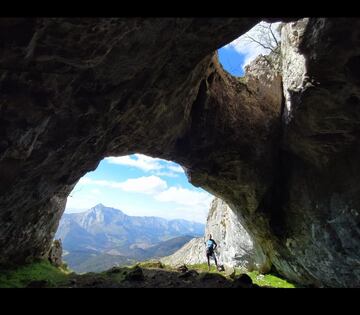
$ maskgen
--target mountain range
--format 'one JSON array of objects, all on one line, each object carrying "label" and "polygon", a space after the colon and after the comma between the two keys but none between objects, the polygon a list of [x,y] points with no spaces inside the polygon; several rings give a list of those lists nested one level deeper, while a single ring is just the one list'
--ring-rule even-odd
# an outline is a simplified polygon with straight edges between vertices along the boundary
[{"label": "mountain range", "polygon": [[60,222],[55,238],[62,240],[64,252],[63,259],[73,271],[80,272],[99,271],[107,269],[115,265],[133,264],[134,262],[171,255],[194,237],[198,237],[204,235],[205,224],[179,219],[169,220],[158,217],[150,217],[130,216],[117,209],[99,204],[83,213],[65,213]]}]

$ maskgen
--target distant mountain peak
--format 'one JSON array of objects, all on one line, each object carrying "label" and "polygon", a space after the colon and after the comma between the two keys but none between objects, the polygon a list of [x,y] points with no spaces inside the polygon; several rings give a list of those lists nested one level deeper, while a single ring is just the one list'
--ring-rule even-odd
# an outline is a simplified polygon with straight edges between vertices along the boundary
[{"label": "distant mountain peak", "polygon": [[88,210],[88,212],[94,212],[111,213],[113,212],[118,213],[124,214],[121,210],[106,206],[101,203],[98,204]]},{"label": "distant mountain peak", "polygon": [[91,209],[101,209],[108,208],[106,206],[101,203],[100,203],[96,205]]}]

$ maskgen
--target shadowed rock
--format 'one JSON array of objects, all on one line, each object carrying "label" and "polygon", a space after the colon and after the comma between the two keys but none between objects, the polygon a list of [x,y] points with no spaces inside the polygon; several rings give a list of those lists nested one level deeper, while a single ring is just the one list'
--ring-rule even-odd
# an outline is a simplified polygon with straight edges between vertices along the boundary
[{"label": "shadowed rock", "polygon": [[144,276],[142,268],[138,267],[140,266],[135,266],[133,270],[128,271],[125,277],[125,280],[132,281],[142,281],[144,280]]},{"label": "shadowed rock", "polygon": [[240,275],[235,277],[234,280],[234,287],[239,288],[250,288],[254,287],[253,284],[252,279],[246,274],[242,274]]},{"label": "shadowed rock", "polygon": [[200,274],[197,271],[193,270],[189,270],[185,272],[184,272],[179,275],[179,278],[183,279],[187,279],[191,278],[190,279],[198,276]]},{"label": "shadowed rock", "polygon": [[27,288],[46,288],[48,286],[48,282],[45,280],[34,280],[36,281],[31,281],[27,286]]}]

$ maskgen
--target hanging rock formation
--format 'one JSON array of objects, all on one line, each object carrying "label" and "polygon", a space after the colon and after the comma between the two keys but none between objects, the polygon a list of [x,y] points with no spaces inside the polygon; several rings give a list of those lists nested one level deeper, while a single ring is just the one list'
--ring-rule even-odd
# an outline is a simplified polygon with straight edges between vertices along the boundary
[{"label": "hanging rock formation", "polygon": [[61,239],[57,239],[59,240],[54,240],[49,252],[48,257],[49,260],[52,265],[59,267],[63,264],[62,260],[62,256],[63,252]]},{"label": "hanging rock formation", "polygon": [[[68,195],[79,179],[90,170],[94,170],[103,157],[139,153],[175,161],[184,167],[191,182],[222,198],[238,215],[253,238],[262,248],[278,271],[293,281],[311,285],[352,287],[360,285],[359,147],[360,115],[360,18],[311,18],[305,23],[300,20],[298,32],[295,24],[284,29],[284,47],[296,43],[295,53],[305,57],[305,73],[293,84],[287,81],[288,73],[270,83],[259,80],[239,80],[224,72],[213,54],[215,50],[249,30],[261,18],[195,19],[43,18],[24,19],[0,19],[0,240],[1,264],[22,263],[33,258],[45,256],[49,249]],[[283,72],[289,71],[292,64],[283,60]],[[283,100],[283,85],[287,89]]]}]

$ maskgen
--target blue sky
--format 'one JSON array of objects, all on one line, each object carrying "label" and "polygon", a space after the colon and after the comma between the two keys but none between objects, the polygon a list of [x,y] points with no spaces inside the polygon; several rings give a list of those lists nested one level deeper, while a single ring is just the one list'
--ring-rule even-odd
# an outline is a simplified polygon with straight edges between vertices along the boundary
[{"label": "blue sky", "polygon": [[[193,186],[189,183],[181,167],[175,163],[168,161],[156,159],[139,154],[129,156],[117,157],[109,157],[101,161],[97,169],[85,175],[78,183],[68,198],[66,209],[67,213],[84,211],[99,203],[121,210],[130,215],[147,216],[157,216],[169,219],[180,218],[205,223],[211,201],[214,197],[202,189]],[[244,76],[244,66],[248,64],[260,54],[268,54],[262,47],[247,40],[242,36],[218,50],[219,60],[225,70],[235,76]],[[257,37],[257,26],[248,32],[253,37]],[[275,23],[274,28],[279,24]]]},{"label": "blue sky", "polygon": [[245,34],[218,50],[219,60],[225,70],[235,76],[244,76],[244,67],[247,65],[259,55],[266,55],[271,52],[248,38],[251,37],[263,43],[266,42],[274,44],[274,40],[271,38],[270,33],[267,28],[270,27],[277,38],[277,40],[280,40],[280,35],[277,31],[277,29],[280,24],[279,22],[270,24],[264,22],[260,22]]},{"label": "blue sky", "polygon": [[176,163],[146,156],[139,154],[129,156],[117,157],[110,157],[102,160],[95,171],[87,173],[78,183],[68,197],[66,209],[67,213],[83,211],[92,207],[99,203],[119,209],[130,215],[151,216],[158,216],[170,219],[179,218],[205,223],[212,196],[205,191],[190,184],[182,168]]},{"label": "blue sky", "polygon": [[242,76],[244,75],[244,71],[243,66],[245,61],[245,57],[246,55],[237,51],[233,46],[227,46],[229,47],[224,47],[218,50],[218,52],[219,60],[225,70],[231,74],[235,76]]}]

